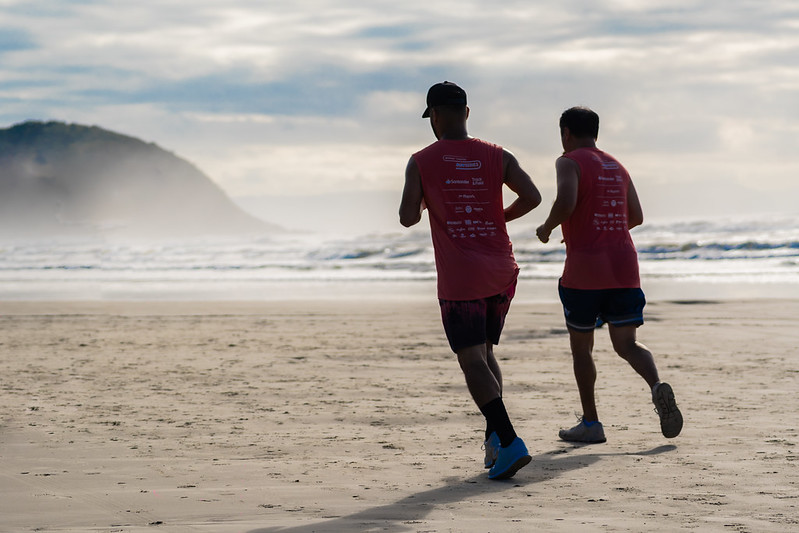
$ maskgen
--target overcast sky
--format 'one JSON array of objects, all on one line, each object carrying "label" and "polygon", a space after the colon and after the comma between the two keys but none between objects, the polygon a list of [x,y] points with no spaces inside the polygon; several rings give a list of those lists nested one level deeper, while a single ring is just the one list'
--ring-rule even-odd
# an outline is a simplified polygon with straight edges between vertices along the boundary
[{"label": "overcast sky", "polygon": [[460,83],[469,95],[471,134],[503,145],[514,152],[542,189],[546,204],[552,203],[555,159],[560,151],[556,121],[563,109],[578,104],[593,107],[602,117],[599,144],[626,164],[650,213],[679,216],[701,213],[798,211],[799,178],[799,3],[794,0],[745,0],[467,1],[300,0],[290,1],[202,0],[0,0],[0,124],[4,127],[29,119],[64,121],[96,125],[153,142],[193,162],[233,197],[317,195],[355,191],[396,191],[398,196],[408,155],[433,141],[428,122],[420,118],[428,86],[446,79]]}]

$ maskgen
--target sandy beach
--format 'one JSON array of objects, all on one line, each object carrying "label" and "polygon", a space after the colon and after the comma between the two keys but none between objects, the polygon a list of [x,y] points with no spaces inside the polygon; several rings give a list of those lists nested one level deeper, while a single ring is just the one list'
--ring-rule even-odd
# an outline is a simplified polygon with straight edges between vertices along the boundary
[{"label": "sandy beach", "polygon": [[446,345],[433,296],[416,300],[221,302],[0,302],[0,531],[5,532],[377,532],[677,531],[776,532],[799,530],[798,397],[799,300],[653,301],[638,337],[654,352],[663,379],[671,382],[686,420],[683,432],[676,440],[662,438],[645,383],[612,352],[604,329],[597,336],[598,404],[609,442],[579,447],[556,439],[558,428],[574,425],[579,405],[560,308],[556,303],[514,302],[498,352],[504,369],[506,405],[534,461],[509,481],[489,482],[482,466],[482,419],[468,395],[456,362]]}]

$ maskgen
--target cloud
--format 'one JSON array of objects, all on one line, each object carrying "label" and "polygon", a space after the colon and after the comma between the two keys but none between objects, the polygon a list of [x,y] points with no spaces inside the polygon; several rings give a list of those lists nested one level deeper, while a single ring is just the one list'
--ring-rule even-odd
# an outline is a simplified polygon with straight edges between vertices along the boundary
[{"label": "cloud", "polygon": [[6,52],[10,52],[31,49],[36,47],[35,41],[29,32],[21,28],[17,28],[13,27],[9,28],[0,27],[0,55]]}]

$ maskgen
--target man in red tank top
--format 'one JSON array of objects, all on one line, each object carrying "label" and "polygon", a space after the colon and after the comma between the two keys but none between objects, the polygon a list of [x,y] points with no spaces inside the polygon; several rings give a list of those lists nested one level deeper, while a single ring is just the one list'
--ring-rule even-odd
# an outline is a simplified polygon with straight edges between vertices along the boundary
[{"label": "man in red tank top", "polygon": [[[491,479],[503,479],[511,477],[532,459],[524,443],[516,434],[502,401],[502,375],[492,347],[498,342],[515,288],[518,271],[505,222],[521,217],[540,203],[540,194],[527,173],[522,170],[513,154],[499,146],[468,136],[466,125],[469,111],[464,90],[448,81],[430,87],[423,119],[429,117],[437,141],[412,156],[406,168],[406,177],[400,209],[400,221],[406,228],[420,222],[423,209],[428,209],[437,270],[438,294],[444,327],[451,349],[456,353],[470,393],[486,419],[485,464]],[[517,200],[504,209],[502,193],[504,184],[517,194]]]},{"label": "man in red tank top", "polygon": [[683,422],[670,385],[660,381],[654,359],[650,351],[636,339],[636,328],[643,324],[644,295],[640,287],[637,254],[629,230],[643,222],[643,214],[635,189],[628,173],[616,159],[596,147],[599,125],[599,116],[590,109],[578,107],[565,110],[560,119],[560,131],[564,154],[556,161],[557,195],[548,218],[537,230],[538,238],[546,244],[553,229],[560,225],[566,247],[566,258],[563,275],[559,283],[559,291],[569,332],[576,380],[583,410],[582,418],[576,426],[559,431],[562,440],[591,443],[605,442],[604,428],[598,418],[594,392],[596,373],[592,353],[596,324],[607,323],[613,348],[651,386],[652,400],[660,417],[661,431],[666,438],[674,438],[680,433]]}]

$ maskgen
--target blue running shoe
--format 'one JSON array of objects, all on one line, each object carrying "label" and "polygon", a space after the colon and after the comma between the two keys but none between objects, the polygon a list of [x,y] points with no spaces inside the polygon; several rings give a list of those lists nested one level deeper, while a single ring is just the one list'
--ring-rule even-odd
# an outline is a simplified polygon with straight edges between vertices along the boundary
[{"label": "blue running shoe", "polygon": [[516,437],[510,445],[504,448],[500,447],[497,456],[494,466],[489,471],[488,478],[494,480],[507,479],[511,477],[520,469],[529,463],[532,459],[524,443],[521,438]]},{"label": "blue running shoe", "polygon": [[492,432],[489,437],[484,443],[483,448],[485,451],[485,468],[491,468],[495,464],[498,452],[501,446],[499,438],[495,432]]}]

